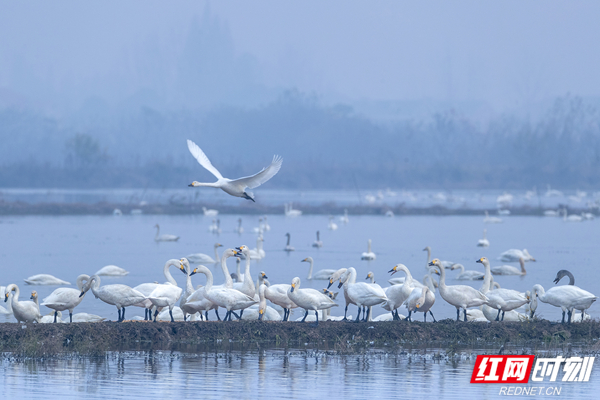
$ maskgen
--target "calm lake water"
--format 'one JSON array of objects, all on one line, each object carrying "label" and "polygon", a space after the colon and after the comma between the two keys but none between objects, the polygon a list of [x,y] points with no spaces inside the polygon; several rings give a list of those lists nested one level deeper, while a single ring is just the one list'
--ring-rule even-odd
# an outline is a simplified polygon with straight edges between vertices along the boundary
[{"label": "calm lake water", "polygon": [[[475,357],[453,362],[421,358],[417,360],[400,355],[330,356],[323,353],[299,352],[287,357],[282,349],[265,352],[199,353],[164,352],[110,353],[106,358],[91,359],[28,361],[3,360],[0,390],[3,398],[162,398],[184,397],[197,398],[304,398],[331,397],[365,398],[373,395],[422,398],[431,395],[447,398],[471,397],[484,398],[497,397],[497,385],[469,385]],[[557,271],[566,268],[574,273],[577,285],[596,294],[600,293],[596,269],[600,251],[598,244],[600,220],[566,224],[559,218],[505,217],[502,224],[487,225],[490,248],[476,248],[477,240],[482,237],[483,217],[398,217],[350,216],[350,222],[333,231],[327,229],[328,218],[324,216],[304,216],[293,219],[273,214],[267,218],[272,230],[264,233],[266,258],[252,265],[253,276],[265,270],[271,283],[289,283],[294,276],[306,277],[309,265],[299,261],[308,256],[315,258],[315,269],[355,267],[361,280],[372,270],[381,286],[387,286],[388,270],[398,263],[406,264],[419,280],[425,273],[426,252],[421,250],[429,244],[435,257],[464,264],[469,269],[484,270],[475,260],[482,255],[494,260],[500,253],[511,248],[526,248],[539,261],[526,264],[527,276],[496,277],[501,286],[524,291],[539,283],[549,289]],[[57,287],[23,285],[23,279],[38,273],[49,273],[73,283],[80,273],[92,274],[105,265],[114,264],[131,271],[125,278],[102,278],[102,284],[121,283],[134,286],[144,282],[165,281],[162,270],[166,260],[198,252],[212,253],[212,245],[218,241],[228,248],[245,244],[255,248],[256,236],[251,229],[258,225],[258,218],[243,217],[244,235],[235,234],[238,215],[219,215],[222,233],[216,236],[207,230],[213,219],[201,216],[142,216],[0,217],[0,266],[0,285],[19,283],[23,297],[29,297],[30,290],[37,290],[41,300]],[[97,314],[113,320],[117,318],[117,309],[98,300],[90,292],[75,311]],[[589,397],[600,388],[598,372],[596,368],[588,384],[560,384],[569,396]],[[439,298],[432,309],[437,318],[455,318],[455,309]],[[155,243],[155,223],[160,223],[162,233],[179,234],[180,240],[174,243]],[[545,318],[559,321],[560,310],[541,302],[537,312]],[[359,256],[366,248],[368,238],[372,240],[377,259],[371,262],[361,261]],[[283,251],[288,231],[296,251],[289,254]],[[311,248],[317,229],[321,231],[322,249]],[[303,280],[302,287],[322,288],[325,282]],[[126,316],[143,315],[142,308],[129,307]],[[593,318],[600,318],[600,309],[597,304],[588,309]],[[342,299],[331,314],[343,315],[344,304]],[[173,270],[173,277],[183,286],[184,275]],[[204,283],[204,276],[193,276],[195,285]],[[458,284],[449,272],[448,284]],[[0,316],[0,321],[15,321],[12,317]],[[478,289],[482,282],[465,282]],[[374,315],[383,314],[384,310],[375,307]],[[229,260],[229,270],[235,269],[235,261]],[[350,306],[350,314],[356,316],[356,307]],[[215,269],[217,283],[223,279]],[[42,307],[43,315],[51,311]],[[302,316],[297,310],[293,318]]]}]

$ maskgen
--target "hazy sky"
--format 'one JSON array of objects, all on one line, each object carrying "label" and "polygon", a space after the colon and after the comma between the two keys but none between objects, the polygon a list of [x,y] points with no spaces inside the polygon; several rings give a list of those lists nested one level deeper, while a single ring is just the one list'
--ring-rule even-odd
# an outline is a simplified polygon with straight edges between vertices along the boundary
[{"label": "hazy sky", "polygon": [[[449,1],[427,2],[403,1],[231,1],[210,2],[210,12],[219,19],[230,32],[236,56],[250,58],[255,65],[257,80],[264,86],[277,90],[292,87],[316,92],[327,98],[349,101],[388,100],[485,101],[497,112],[529,105],[569,93],[589,97],[600,96],[600,1]],[[98,94],[93,82],[107,82],[117,75],[128,82],[127,91],[136,91],[140,49],[158,47],[164,59],[171,50],[175,56],[165,62],[165,75],[173,69],[194,17],[201,19],[208,3],[204,1],[37,1],[19,2],[1,0],[0,5],[0,106],[23,97],[27,102],[48,103],[48,96],[67,102]],[[103,84],[102,96],[110,96],[110,85]],[[143,83],[152,86],[152,80]]]}]

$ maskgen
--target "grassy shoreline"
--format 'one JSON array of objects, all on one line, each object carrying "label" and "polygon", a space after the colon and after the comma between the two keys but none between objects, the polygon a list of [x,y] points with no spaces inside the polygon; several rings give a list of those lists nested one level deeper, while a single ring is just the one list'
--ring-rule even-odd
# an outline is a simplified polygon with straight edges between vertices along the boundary
[{"label": "grassy shoreline", "polygon": [[589,321],[568,325],[545,321],[518,322],[466,323],[446,319],[437,323],[403,322],[354,323],[350,322],[321,322],[318,327],[308,323],[286,323],[253,321],[215,322],[160,322],[156,323],[135,321],[119,323],[114,322],[59,324],[34,324],[0,323],[0,352],[29,357],[42,357],[75,352],[80,355],[101,355],[108,351],[173,350],[187,346],[216,346],[222,343],[235,343],[241,346],[315,346],[344,353],[355,352],[366,346],[434,346],[440,347],[497,345],[561,346],[574,342],[585,343],[592,351],[600,350],[600,321]]}]

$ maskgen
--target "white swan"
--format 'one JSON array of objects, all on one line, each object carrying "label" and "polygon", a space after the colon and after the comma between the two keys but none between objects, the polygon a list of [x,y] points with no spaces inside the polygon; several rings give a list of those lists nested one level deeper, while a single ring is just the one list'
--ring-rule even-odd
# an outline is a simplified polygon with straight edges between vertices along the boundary
[{"label": "white swan", "polygon": [[310,310],[315,311],[316,323],[318,326],[318,310],[322,310],[337,306],[338,306],[331,298],[317,290],[309,288],[305,289],[300,289],[301,281],[299,277],[294,277],[288,291],[288,296],[298,307],[302,308],[306,311],[302,323],[305,320]]},{"label": "white swan", "polygon": [[218,180],[213,183],[203,183],[196,181],[192,182],[189,186],[194,187],[212,187],[221,189],[232,196],[239,197],[254,201],[254,196],[252,192],[246,191],[246,188],[253,189],[263,184],[275,176],[280,169],[282,164],[282,158],[278,156],[274,156],[271,164],[256,174],[246,177],[235,179],[224,178],[218,170],[213,166],[208,158],[200,148],[195,143],[188,139],[187,143],[189,151],[199,163],[203,167],[214,175]]},{"label": "white swan", "polygon": [[457,264],[452,265],[451,270],[460,269],[460,273],[459,274],[456,278],[458,280],[480,280],[484,279],[484,273],[483,273],[479,271],[471,270],[466,270],[465,272],[465,267],[461,264]]},{"label": "white swan", "polygon": [[376,254],[372,252],[371,245],[372,242],[371,239],[368,239],[368,248],[367,252],[363,252],[361,255],[361,260],[375,260],[376,258]]},{"label": "white swan", "polygon": [[263,219],[261,216],[259,219],[259,224],[258,226],[253,228],[253,232],[258,234],[261,235],[264,233],[264,226]]},{"label": "white swan", "polygon": [[128,275],[129,272],[124,269],[114,265],[107,265],[96,272],[95,274],[101,276],[124,276]]},{"label": "white swan", "polygon": [[287,239],[287,243],[284,249],[284,251],[288,252],[293,251],[295,251],[295,249],[294,247],[290,245],[290,241],[291,237],[290,233],[286,233]]},{"label": "white swan", "polygon": [[[193,315],[198,312],[200,313],[204,312],[204,320],[208,321],[208,311],[214,310],[219,321],[221,320],[218,311],[218,306],[204,297],[204,286],[200,285],[185,299],[184,307],[180,304],[182,311],[188,314]],[[189,262],[185,257],[180,260],[180,269],[191,277],[193,275],[199,272],[198,268],[194,268],[191,272],[191,268]],[[186,290],[185,294],[190,290]],[[203,264],[202,267],[206,268]]]},{"label": "white swan", "polygon": [[[291,286],[292,285],[286,284],[276,284],[267,286],[264,294],[266,299],[270,301],[274,304],[279,306],[283,308],[284,313],[283,317],[283,321],[288,321],[291,310],[298,307],[288,296],[287,294]],[[263,280],[268,278],[264,273],[265,272],[261,272],[261,277]]]},{"label": "white swan", "polygon": [[[12,308],[12,301],[10,297],[9,298],[7,302],[6,308],[2,306],[0,306],[0,314],[4,314],[9,315],[13,313]],[[5,293],[6,289],[6,287],[2,286],[0,286],[0,293]]]},{"label": "white swan", "polygon": [[138,291],[126,285],[118,284],[107,285],[100,287],[101,279],[98,275],[92,275],[79,296],[83,296],[86,290],[91,288],[93,295],[108,304],[117,306],[118,312],[118,322],[122,322],[124,320],[125,308],[139,303],[146,299],[144,295]]},{"label": "white swan", "polygon": [[[430,246],[427,246],[422,250],[427,252],[427,260],[425,268],[426,268],[428,272],[430,269],[429,262],[430,264],[431,256],[431,251],[432,253]],[[440,262],[444,268],[449,269],[455,264],[457,264],[452,261],[446,261],[441,261]]]},{"label": "white swan", "polygon": [[51,312],[47,315],[42,316],[39,322],[40,323],[64,323],[66,322],[62,320],[62,312],[59,311],[58,313],[57,311],[58,319],[55,317],[55,313]]},{"label": "white swan", "polygon": [[11,293],[12,293],[12,307],[14,316],[18,322],[31,322],[35,321],[39,323],[42,317],[40,313],[37,297],[37,292],[33,291],[30,298],[35,301],[19,301],[20,290],[16,284],[9,284],[5,290],[5,297],[4,302],[7,302]]},{"label": "white swan", "polygon": [[[356,282],[356,270],[351,266],[340,278],[340,287],[344,286],[345,292],[352,301],[352,302],[358,306],[358,313],[355,322],[360,320],[361,307],[371,307],[382,303],[388,301],[386,294],[380,286],[376,284],[370,284],[363,282]],[[364,321],[368,320],[369,315],[364,316]]]},{"label": "white swan", "polygon": [[33,285],[70,285],[70,283],[61,279],[57,278],[52,275],[46,274],[37,274],[30,277],[24,280],[26,284]]},{"label": "white swan", "polygon": [[220,235],[221,231],[220,224],[220,219],[213,219],[212,224],[208,227],[209,232],[219,235]]},{"label": "white swan", "polygon": [[308,274],[307,279],[310,280],[329,280],[329,278],[337,271],[333,269],[324,269],[320,270],[313,274],[313,269],[314,261],[312,257],[308,257],[300,261],[302,262],[306,262],[310,263],[309,271]]},{"label": "white swan", "polygon": [[340,217],[340,222],[344,224],[348,224],[349,223],[348,210],[346,209],[344,209],[344,215]]},{"label": "white swan", "polygon": [[259,301],[258,297],[255,297],[256,292],[256,288],[254,283],[252,280],[250,270],[250,250],[247,246],[243,245],[236,249],[237,253],[236,255],[240,254],[244,256],[245,260],[245,270],[242,282],[237,282],[233,284],[233,288],[240,291],[250,297],[254,297],[256,301]]},{"label": "white swan", "polygon": [[72,322],[76,323],[81,322],[101,322],[107,319],[105,318],[97,315],[85,313],[77,313],[72,315]]},{"label": "white swan", "polygon": [[547,191],[545,192],[545,196],[548,197],[558,197],[563,196],[563,193],[561,191],[553,189],[551,189],[551,187],[548,183],[547,187]]},{"label": "white swan", "polygon": [[282,316],[276,310],[271,307],[267,306],[265,295],[265,291],[268,287],[264,284],[260,284],[257,288],[259,300],[258,308],[256,305],[247,308],[244,312],[242,319],[247,320],[277,321],[282,321]]},{"label": "white swan", "polygon": [[263,219],[264,221],[263,226],[263,230],[266,231],[270,231],[271,229],[271,228],[267,220],[267,216],[264,216]]},{"label": "white swan", "polygon": [[316,234],[317,240],[313,242],[312,247],[319,248],[321,248],[323,245],[323,243],[320,239],[320,232],[318,231],[316,231]]},{"label": "white swan", "polygon": [[545,210],[544,212],[544,216],[549,217],[559,217],[560,215],[560,210]]},{"label": "white swan", "polygon": [[238,218],[238,226],[233,230],[237,233],[241,235],[244,231],[244,228],[242,226],[242,219],[240,218]]},{"label": "white swan", "polygon": [[219,211],[215,209],[207,209],[207,208],[203,206],[202,208],[204,216],[214,217],[218,215],[219,213]]},{"label": "white swan", "polygon": [[511,249],[502,253],[497,259],[504,262],[518,262],[522,258],[525,262],[532,261],[536,261],[536,259],[531,256],[526,249],[521,250],[517,249]]},{"label": "white swan", "polygon": [[297,217],[302,215],[302,211],[295,209],[292,208],[292,203],[285,203],[284,206],[285,212],[285,216],[288,217]]},{"label": "white swan", "polygon": [[487,297],[479,291],[469,286],[463,285],[454,285],[448,286],[445,282],[445,270],[439,259],[435,259],[428,265],[437,267],[435,273],[440,275],[439,290],[441,297],[447,302],[455,307],[457,311],[457,321],[460,321],[460,309],[463,308],[464,317],[464,321],[467,321],[466,309],[476,307],[487,303]]},{"label": "white swan", "polygon": [[574,214],[568,215],[567,209],[565,208],[563,208],[563,221],[566,222],[581,222],[585,219],[582,216]]},{"label": "white swan", "polygon": [[331,230],[336,230],[338,229],[338,225],[334,222],[334,218],[333,216],[329,216],[328,229]]},{"label": "white swan", "polygon": [[525,268],[525,262],[523,258],[519,258],[520,269],[513,266],[508,265],[504,265],[491,268],[491,273],[495,275],[526,275],[527,272]]},{"label": "white swan", "polygon": [[156,285],[156,287],[147,297],[157,309],[154,315],[154,320],[155,322],[160,308],[168,307],[171,318],[171,322],[174,322],[172,311],[182,294],[183,289],[177,286],[177,283],[170,273],[169,268],[171,266],[180,267],[180,260],[176,259],[170,259],[165,264],[163,268],[163,273],[168,283]]},{"label": "white swan", "polygon": [[568,312],[568,323],[571,322],[573,310],[578,310],[582,312],[582,318],[586,309],[590,307],[597,299],[597,296],[576,286],[572,285],[554,286],[546,292],[541,285],[537,284],[533,286],[532,295],[537,297],[542,302],[558,307],[562,308],[562,323],[565,323],[565,312]]},{"label": "white swan", "polygon": [[570,271],[566,270],[559,270],[553,282],[557,285],[561,279],[566,276],[569,277],[569,285],[574,285],[575,283],[575,279],[573,275]]},{"label": "white swan", "polygon": [[214,259],[208,255],[203,253],[196,253],[188,255],[186,258],[190,263],[211,264],[215,264],[219,262],[220,258],[217,249],[223,245],[219,243],[214,243],[214,253],[215,257]]},{"label": "white swan", "polygon": [[[504,321],[505,312],[513,310],[520,307],[529,302],[529,299],[523,294],[515,290],[500,288],[495,290],[489,290],[484,294],[488,297],[487,306],[488,306],[498,310],[495,321]],[[485,278],[484,282],[489,282],[491,278],[491,273],[489,260],[485,257],[482,257],[475,262],[483,264],[485,271]],[[502,317],[500,320],[500,313],[502,311]]]},{"label": "white swan", "polygon": [[264,239],[262,235],[258,235],[256,243],[256,248],[250,250],[250,259],[253,260],[259,260],[265,257],[266,255],[265,250],[264,252],[263,245]]},{"label": "white swan", "polygon": [[233,282],[226,265],[227,259],[236,255],[237,252],[233,249],[228,249],[224,251],[221,261],[222,270],[225,277],[225,284],[222,286],[213,286],[213,275],[207,268],[201,265],[196,268],[198,273],[206,274],[207,282],[203,289],[205,298],[217,305],[226,309],[228,311],[223,321],[231,320],[231,315],[234,310],[242,310],[251,306],[257,303],[253,298],[237,290],[233,289]]},{"label": "white swan", "polygon": [[488,239],[486,237],[487,230],[485,228],[483,231],[483,238],[478,240],[477,246],[480,247],[489,247],[490,244]]},{"label": "white swan", "polygon": [[156,224],[155,227],[157,229],[156,234],[154,240],[158,242],[161,241],[177,241],[179,238],[179,236],[168,234],[166,234],[160,235],[160,228],[159,224]]},{"label": "white swan", "polygon": [[501,218],[492,216],[490,217],[488,212],[486,209],[485,213],[485,217],[483,221],[485,223],[491,224],[492,223],[501,223],[503,222]]},{"label": "white swan", "polygon": [[426,322],[426,317],[428,310],[435,323],[436,321],[432,311],[431,313],[431,308],[435,302],[435,294],[426,286],[422,288],[414,288],[408,298],[404,303],[409,313],[407,317],[408,321],[412,321],[411,316],[412,312],[423,312],[424,316],[424,322]]},{"label": "white swan", "polygon": [[53,291],[50,295],[43,299],[42,305],[55,310],[54,315],[54,321],[55,323],[59,312],[69,310],[70,322],[73,322],[73,309],[80,304],[83,299],[82,292],[85,293],[89,290],[89,286],[84,287],[84,281],[86,282],[90,279],[89,275],[82,274],[78,276],[76,282],[78,289],[70,288],[59,288]]},{"label": "white swan", "polygon": [[[339,280],[339,284],[342,285],[343,283],[340,277],[348,270],[345,268],[341,268],[334,272],[334,273],[329,279],[329,283],[327,289],[328,289],[333,285],[335,281]],[[349,298],[347,293],[346,286],[344,286],[345,309],[344,314],[343,321],[347,321],[347,313],[349,305],[352,304],[356,305],[353,300]],[[353,317],[349,316],[350,320]]]},{"label": "white swan", "polygon": [[199,310],[192,306],[188,306],[188,299],[195,291],[195,290],[192,284],[191,277],[193,273],[189,264],[189,262],[183,263],[184,259],[180,259],[179,262],[180,266],[180,270],[186,275],[186,282],[185,289],[182,294],[180,298],[179,308],[180,308],[183,315],[183,321],[187,321],[187,315],[190,314],[190,322]]},{"label": "white swan", "polygon": [[401,271],[405,273],[406,275],[402,284],[397,284],[390,287],[386,288],[385,293],[388,299],[382,306],[386,310],[391,312],[394,320],[397,320],[399,316],[397,310],[409,297],[415,287],[423,288],[423,286],[419,281],[414,280],[410,271],[404,264],[398,264],[388,271],[393,275],[396,273]]}]

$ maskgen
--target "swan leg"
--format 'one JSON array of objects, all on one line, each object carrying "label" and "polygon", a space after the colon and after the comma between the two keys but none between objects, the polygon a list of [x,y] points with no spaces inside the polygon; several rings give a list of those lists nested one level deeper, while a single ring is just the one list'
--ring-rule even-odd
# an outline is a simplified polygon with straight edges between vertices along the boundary
[{"label": "swan leg", "polygon": [[318,316],[318,310],[315,310],[316,324],[315,322],[314,326],[318,326],[319,321]]},{"label": "swan leg", "polygon": [[431,313],[431,309],[429,312],[431,316],[433,319],[434,324],[436,322],[437,322],[432,312]]},{"label": "swan leg", "polygon": [[117,322],[121,322],[121,309],[118,308],[118,318]]},{"label": "swan leg", "polygon": [[562,313],[562,319],[561,323],[564,324],[565,322],[565,310],[563,310]]},{"label": "swan leg", "polygon": [[424,312],[424,322],[426,322],[426,318],[427,312]]},{"label": "swan leg", "polygon": [[461,309],[457,308],[457,321],[460,321],[460,310]]},{"label": "swan leg", "polygon": [[394,312],[394,310],[391,311],[392,316],[392,320],[396,320],[396,316]]},{"label": "swan leg", "polygon": [[55,310],[54,317],[54,323],[58,322],[57,321],[57,315],[58,311]]},{"label": "swan leg", "polygon": [[251,201],[255,202],[255,200],[249,196],[248,195],[246,192],[243,192],[243,196],[244,194],[243,198],[250,200],[253,200]]},{"label": "swan leg", "polygon": [[230,316],[229,320],[231,321],[231,314],[235,316],[238,320],[240,320],[243,313],[243,310],[241,310],[241,312],[239,316],[233,311],[229,312],[231,313]]},{"label": "swan leg", "polygon": [[73,314],[71,310],[69,313],[70,323],[72,323],[72,316]]},{"label": "swan leg", "polygon": [[159,312],[158,309],[156,309],[154,314],[154,318],[153,322],[156,322],[157,321],[156,318]]},{"label": "swan leg", "polygon": [[123,322],[125,319],[125,307],[122,308],[121,318],[121,322]]},{"label": "swan leg", "polygon": [[362,307],[358,306],[357,317],[355,321],[353,322],[359,322],[360,320],[361,308]]},{"label": "swan leg", "polygon": [[582,311],[582,315],[581,322],[585,321],[584,320],[585,311],[586,310]]},{"label": "swan leg", "polygon": [[[238,318],[238,320],[241,319],[244,311],[243,308],[240,312],[240,314]],[[235,316],[235,313],[234,314]],[[237,315],[236,316],[237,318]]]},{"label": "swan leg", "polygon": [[206,321],[210,320],[208,318],[208,310],[206,310],[204,315],[205,319],[205,321]]},{"label": "swan leg", "polygon": [[218,312],[218,309],[215,309],[215,312],[219,322],[220,320],[221,322],[221,319]]},{"label": "swan leg", "polygon": [[504,312],[503,310],[502,315],[501,321],[503,321],[505,314],[505,310]]},{"label": "swan leg", "polygon": [[174,318],[173,317],[172,311],[170,308],[169,313],[171,318],[171,322],[175,322]]},{"label": "swan leg", "polygon": [[407,320],[410,322],[412,322],[411,317],[412,312],[410,309],[408,315]]},{"label": "swan leg", "polygon": [[499,308],[498,311],[497,316],[495,320],[495,321],[499,321],[500,319],[499,320],[501,310]]},{"label": "swan leg", "polygon": [[572,310],[568,310],[567,315],[568,313],[568,319],[567,323],[570,324],[571,324],[571,322]]},{"label": "swan leg", "polygon": [[301,323],[302,321],[303,323],[308,315],[308,310],[306,310],[305,314],[302,320],[301,319]]},{"label": "swan leg", "polygon": [[284,311],[283,321],[287,321],[288,319],[288,314],[289,310],[286,308],[283,309]]},{"label": "swan leg", "polygon": [[344,316],[343,321],[347,321],[347,312],[349,304],[347,303],[346,303]]},{"label": "swan leg", "polygon": [[464,317],[464,322],[465,322],[469,321],[467,319],[467,310],[465,309],[463,309]]}]

